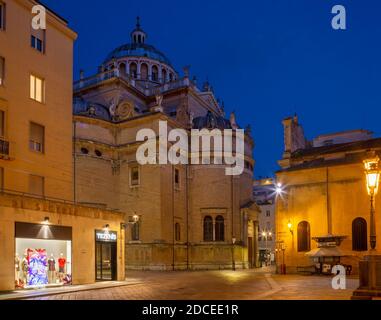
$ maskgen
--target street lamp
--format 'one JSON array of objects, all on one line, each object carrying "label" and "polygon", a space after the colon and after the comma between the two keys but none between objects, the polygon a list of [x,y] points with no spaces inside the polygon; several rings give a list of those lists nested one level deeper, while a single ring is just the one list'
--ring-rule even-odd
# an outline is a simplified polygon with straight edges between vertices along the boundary
[{"label": "street lamp", "polygon": [[363,161],[365,170],[367,191],[370,198],[370,247],[369,254],[359,261],[359,273],[360,285],[358,289],[354,291],[352,299],[372,299],[372,297],[381,297],[381,256],[376,254],[376,234],[375,213],[374,204],[375,196],[378,191],[380,173],[379,162],[380,160],[378,156],[373,152],[369,158]]},{"label": "street lamp", "polygon": [[235,262],[234,252],[234,248],[236,241],[236,239],[233,235],[232,240],[232,270],[235,271],[236,271]]},{"label": "street lamp", "polygon": [[377,155],[375,158],[369,159],[363,161],[365,169],[365,171],[367,186],[368,195],[370,196],[370,203],[371,207],[370,212],[370,246],[373,251],[376,247],[376,234],[375,215],[374,202],[374,198],[378,191],[379,179],[380,174],[379,167],[379,159]]}]

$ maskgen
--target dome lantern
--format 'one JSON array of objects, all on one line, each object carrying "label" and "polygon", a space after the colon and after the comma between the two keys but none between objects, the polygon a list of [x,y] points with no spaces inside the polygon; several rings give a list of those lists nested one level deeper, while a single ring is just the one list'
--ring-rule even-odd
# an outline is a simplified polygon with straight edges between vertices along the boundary
[{"label": "dome lantern", "polygon": [[137,17],[137,19],[136,28],[132,31],[131,36],[131,42],[134,44],[144,44],[147,37],[147,35],[143,30],[141,27],[140,22],[140,17]]}]

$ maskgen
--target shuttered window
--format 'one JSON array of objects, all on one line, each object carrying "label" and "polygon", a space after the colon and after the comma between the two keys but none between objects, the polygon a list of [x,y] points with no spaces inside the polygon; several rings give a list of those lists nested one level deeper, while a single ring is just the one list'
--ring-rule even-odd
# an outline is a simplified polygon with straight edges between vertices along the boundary
[{"label": "shuttered window", "polygon": [[30,137],[29,144],[30,150],[42,153],[44,153],[45,128],[42,126],[38,124],[34,123],[30,123]]},{"label": "shuttered window", "polygon": [[39,176],[35,175],[30,175],[29,178],[29,193],[33,195],[40,196],[44,196],[45,192],[44,182],[44,177]]}]

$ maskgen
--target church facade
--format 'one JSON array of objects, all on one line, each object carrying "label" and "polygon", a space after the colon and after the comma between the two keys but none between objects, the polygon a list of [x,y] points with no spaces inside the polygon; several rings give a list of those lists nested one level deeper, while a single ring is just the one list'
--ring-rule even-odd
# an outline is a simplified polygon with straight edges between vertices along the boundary
[{"label": "church facade", "polygon": [[[205,83],[202,89],[198,88],[194,80],[190,80],[189,69],[185,68],[182,76],[178,73],[165,55],[147,42],[147,34],[142,30],[139,21],[131,34],[131,43],[120,46],[109,54],[93,76],[85,78],[82,72],[80,79],[74,83],[74,182],[75,202],[118,209],[125,214],[125,224],[120,226],[125,229],[125,269],[154,270],[181,270],[204,269],[246,268],[258,266],[258,208],[252,199],[252,182],[254,163],[252,155],[254,143],[249,131],[245,133],[244,169],[242,175],[230,176],[225,174],[225,165],[211,163],[174,165],[169,163],[165,164],[140,165],[136,158],[136,151],[142,143],[135,141],[138,131],[145,128],[152,129],[159,137],[159,123],[165,121],[169,129],[183,129],[187,134],[192,130],[239,129],[234,113],[226,120],[223,106],[217,101],[209,84]],[[130,223],[135,215],[139,217],[139,223]]]}]

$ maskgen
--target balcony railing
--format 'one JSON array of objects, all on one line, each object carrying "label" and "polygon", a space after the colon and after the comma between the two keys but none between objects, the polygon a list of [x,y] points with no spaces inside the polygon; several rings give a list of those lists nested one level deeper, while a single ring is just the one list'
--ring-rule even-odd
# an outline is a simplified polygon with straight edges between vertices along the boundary
[{"label": "balcony railing", "polygon": [[161,94],[167,91],[177,89],[183,87],[192,86],[196,88],[192,81],[188,78],[184,78],[162,84],[161,85],[148,88],[144,86],[141,79],[136,79],[126,74],[121,73],[118,69],[114,69],[105,72],[99,73],[90,77],[85,78],[78,80],[74,82],[74,91],[89,87],[110,79],[115,78],[120,78],[125,80],[133,87],[143,93],[147,96],[153,96],[151,95]]},{"label": "balcony railing", "polygon": [[0,156],[3,157],[9,157],[9,142],[5,140],[0,138]]}]

